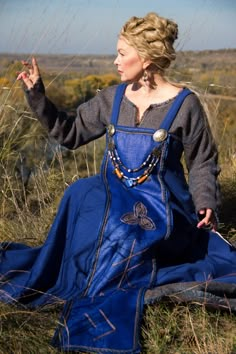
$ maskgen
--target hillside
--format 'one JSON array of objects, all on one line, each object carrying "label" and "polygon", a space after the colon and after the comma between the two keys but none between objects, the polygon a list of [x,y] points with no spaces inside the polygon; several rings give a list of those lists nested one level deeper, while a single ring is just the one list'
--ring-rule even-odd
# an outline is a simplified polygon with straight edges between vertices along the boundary
[{"label": "hillside", "polygon": [[[35,54],[41,66],[45,71],[56,72],[63,70],[65,72],[80,72],[84,74],[98,74],[106,72],[116,72],[116,69],[113,63],[116,55],[49,55]],[[203,70],[208,69],[222,69],[222,65],[225,70],[236,70],[236,63],[235,59],[236,53],[236,49],[226,49],[222,50],[194,51],[177,52],[177,57],[172,68],[183,68]],[[28,54],[14,54],[0,53],[0,69],[1,71],[11,63],[18,61],[25,60],[29,57]]]}]

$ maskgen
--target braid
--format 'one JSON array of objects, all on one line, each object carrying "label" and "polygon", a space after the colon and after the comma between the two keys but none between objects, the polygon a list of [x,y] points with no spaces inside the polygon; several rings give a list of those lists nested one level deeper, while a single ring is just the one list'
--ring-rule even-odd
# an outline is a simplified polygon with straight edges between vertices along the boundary
[{"label": "braid", "polygon": [[128,43],[138,50],[139,55],[145,59],[149,59],[156,66],[157,70],[162,71],[169,67],[171,61],[175,59],[176,55],[173,45],[178,36],[178,26],[174,21],[161,17],[157,14],[152,12],[141,18],[139,18],[134,16],[130,18],[123,27],[120,33],[120,35],[126,39]]}]

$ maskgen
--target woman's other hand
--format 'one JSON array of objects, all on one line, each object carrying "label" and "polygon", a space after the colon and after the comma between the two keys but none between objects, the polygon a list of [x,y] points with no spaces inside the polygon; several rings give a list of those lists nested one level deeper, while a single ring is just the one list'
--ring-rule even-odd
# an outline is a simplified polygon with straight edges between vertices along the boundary
[{"label": "woman's other hand", "polygon": [[207,209],[200,209],[198,213],[200,220],[197,225],[198,228],[208,228],[214,231],[218,230],[217,229],[217,220],[215,214],[212,209],[211,209],[205,208]]},{"label": "woman's other hand", "polygon": [[18,75],[17,80],[22,80],[25,85],[27,89],[31,89],[33,87],[40,77],[40,73],[38,65],[36,60],[33,56],[32,60],[32,64],[29,63],[25,61],[22,61],[22,64],[29,70],[27,71],[23,71]]}]

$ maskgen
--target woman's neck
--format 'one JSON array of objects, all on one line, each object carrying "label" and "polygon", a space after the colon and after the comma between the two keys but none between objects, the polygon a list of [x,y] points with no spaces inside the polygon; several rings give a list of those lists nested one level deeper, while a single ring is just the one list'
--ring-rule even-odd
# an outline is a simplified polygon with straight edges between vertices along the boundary
[{"label": "woman's neck", "polygon": [[154,79],[151,83],[149,80],[144,82],[142,79],[137,82],[134,82],[131,86],[131,91],[136,92],[138,92],[143,95],[148,97],[153,96],[155,96],[159,94],[163,94],[165,91],[169,91],[173,89],[174,89],[176,90],[176,86],[167,81],[168,80],[164,77],[159,75],[157,77],[156,75],[155,80]]}]

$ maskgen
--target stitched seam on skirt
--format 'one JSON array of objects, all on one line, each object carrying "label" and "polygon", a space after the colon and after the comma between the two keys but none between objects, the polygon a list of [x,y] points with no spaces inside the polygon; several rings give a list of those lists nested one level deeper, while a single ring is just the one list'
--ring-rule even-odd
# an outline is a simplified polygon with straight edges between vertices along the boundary
[{"label": "stitched seam on skirt", "polygon": [[168,192],[165,184],[163,178],[163,173],[165,166],[166,154],[167,156],[169,144],[168,142],[169,140],[168,138],[164,144],[164,145],[161,156],[160,165],[160,169],[157,177],[158,177],[159,182],[161,187],[162,193],[162,197],[164,204],[165,202],[165,206],[167,221],[167,227],[166,234],[164,238],[165,239],[166,239],[170,236],[171,232],[171,216],[170,203],[168,203]]},{"label": "stitched seam on skirt", "polygon": [[96,251],[94,263],[91,271],[89,277],[87,286],[84,292],[83,296],[86,296],[87,294],[93,279],[94,275],[95,274],[98,260],[103,239],[104,232],[106,225],[109,212],[110,202],[111,200],[110,195],[108,182],[106,176],[106,172],[108,161],[108,155],[107,153],[105,164],[104,162],[104,167],[102,172],[105,184],[107,199],[106,204],[103,221],[101,226],[100,229],[98,239],[99,239],[98,244],[97,250]]}]

